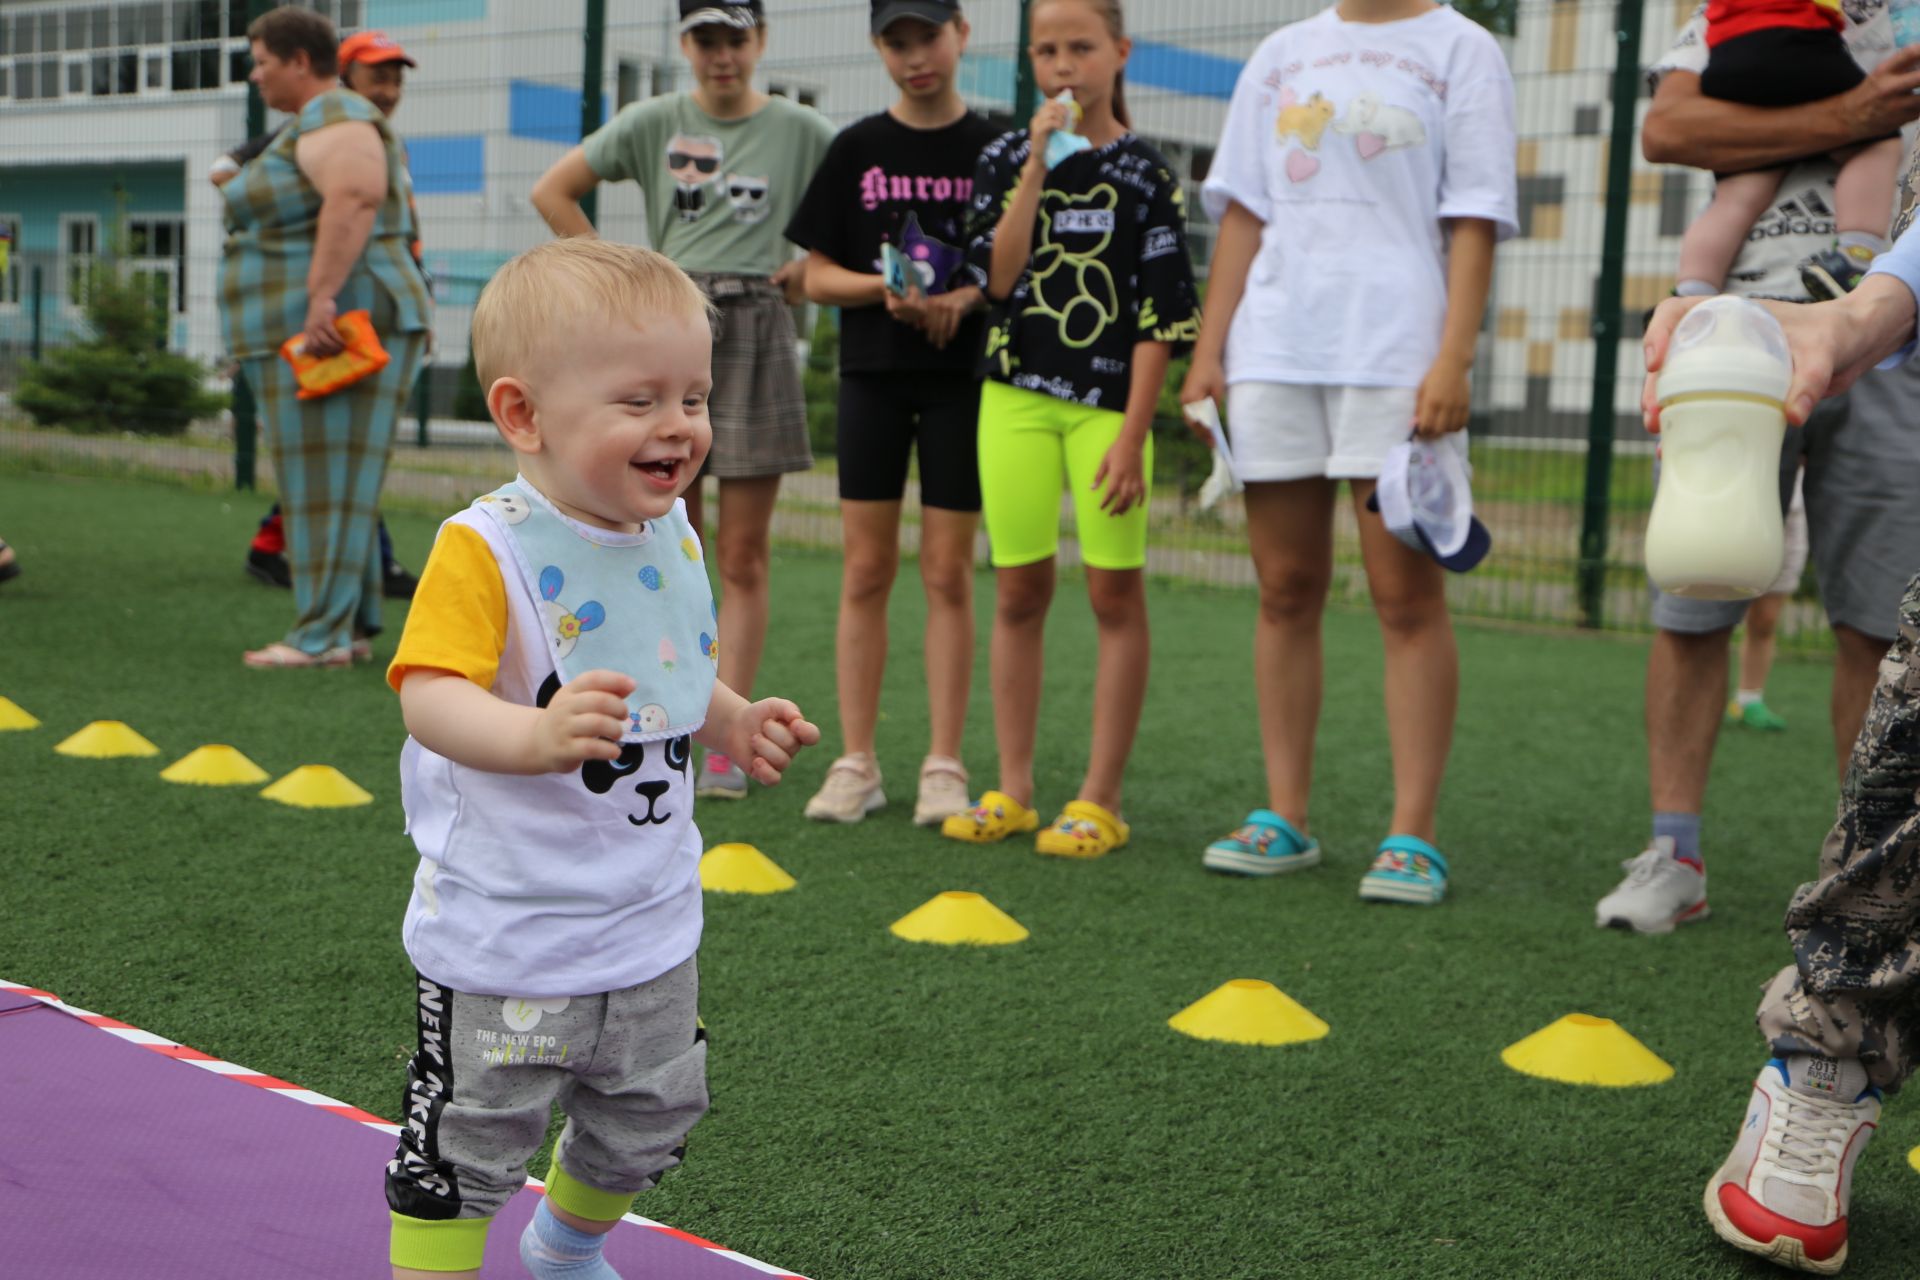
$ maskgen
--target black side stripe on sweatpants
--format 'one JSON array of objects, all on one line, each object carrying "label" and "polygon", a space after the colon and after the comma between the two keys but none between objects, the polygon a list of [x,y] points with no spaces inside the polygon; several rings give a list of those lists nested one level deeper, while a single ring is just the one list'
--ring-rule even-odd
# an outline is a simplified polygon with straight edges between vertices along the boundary
[{"label": "black side stripe on sweatpants", "polygon": [[440,1159],[438,1132],[440,1118],[455,1086],[451,1061],[453,991],[417,974],[417,1050],[410,1061],[402,1131],[394,1158],[387,1167],[386,1188],[389,1205],[397,1214],[425,1220],[447,1220],[457,1217],[462,1204],[456,1171]]}]

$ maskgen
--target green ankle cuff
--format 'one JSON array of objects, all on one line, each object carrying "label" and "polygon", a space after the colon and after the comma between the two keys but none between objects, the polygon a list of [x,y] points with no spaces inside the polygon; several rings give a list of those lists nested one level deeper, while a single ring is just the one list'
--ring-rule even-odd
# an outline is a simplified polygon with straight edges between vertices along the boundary
[{"label": "green ankle cuff", "polygon": [[390,1249],[390,1265],[424,1271],[450,1272],[475,1271],[482,1266],[486,1241],[492,1218],[429,1220],[414,1218],[390,1211],[392,1226]]},{"label": "green ankle cuff", "polygon": [[574,1178],[556,1161],[550,1167],[546,1182],[548,1197],[556,1207],[585,1220],[596,1222],[616,1221],[631,1211],[636,1194],[610,1192],[591,1187]]}]

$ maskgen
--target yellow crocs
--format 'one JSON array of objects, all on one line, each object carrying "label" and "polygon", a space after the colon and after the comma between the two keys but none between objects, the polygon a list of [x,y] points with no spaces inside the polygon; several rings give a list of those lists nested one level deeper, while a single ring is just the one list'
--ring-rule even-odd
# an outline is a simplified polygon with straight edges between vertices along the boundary
[{"label": "yellow crocs", "polygon": [[963,842],[981,844],[999,842],[1013,835],[1033,831],[1039,826],[1038,813],[999,790],[990,790],[984,793],[978,804],[962,812],[946,817],[941,824],[941,832],[945,837]]},{"label": "yellow crocs", "polygon": [[1128,841],[1130,830],[1128,824],[1102,806],[1089,801],[1077,800],[1068,803],[1053,824],[1038,834],[1035,847],[1040,854],[1078,858],[1096,858],[1124,846]]}]

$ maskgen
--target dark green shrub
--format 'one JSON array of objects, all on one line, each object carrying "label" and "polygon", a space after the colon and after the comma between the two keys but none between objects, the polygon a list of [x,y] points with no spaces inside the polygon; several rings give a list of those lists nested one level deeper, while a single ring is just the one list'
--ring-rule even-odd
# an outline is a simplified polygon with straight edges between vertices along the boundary
[{"label": "dark green shrub", "polygon": [[96,264],[89,276],[85,315],[93,337],[79,344],[50,351],[41,362],[26,365],[14,394],[14,402],[39,424],[90,433],[129,432],[146,435],[180,435],[196,419],[214,416],[226,408],[228,396],[207,389],[208,368],[198,360],[164,350],[169,315],[165,286],[156,290],[154,277],[123,271],[110,259]]}]

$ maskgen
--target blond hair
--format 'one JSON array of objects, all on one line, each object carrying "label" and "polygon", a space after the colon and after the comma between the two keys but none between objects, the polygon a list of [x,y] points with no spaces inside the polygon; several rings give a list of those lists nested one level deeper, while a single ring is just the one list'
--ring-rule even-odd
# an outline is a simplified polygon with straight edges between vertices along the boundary
[{"label": "blond hair", "polygon": [[502,376],[516,376],[565,348],[568,337],[582,325],[639,324],[646,318],[665,317],[690,325],[707,325],[713,308],[697,286],[671,259],[651,250],[590,237],[572,237],[546,242],[509,260],[495,274],[478,299],[471,321],[471,342],[478,380],[484,390]]}]

